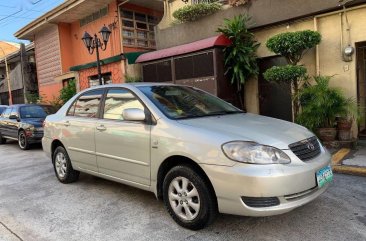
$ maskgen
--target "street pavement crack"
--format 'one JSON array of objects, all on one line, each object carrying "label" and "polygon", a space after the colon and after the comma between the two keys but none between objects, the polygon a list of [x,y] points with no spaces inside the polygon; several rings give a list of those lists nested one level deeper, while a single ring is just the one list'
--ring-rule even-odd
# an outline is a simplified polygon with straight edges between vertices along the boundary
[{"label": "street pavement crack", "polygon": [[12,234],[16,237],[21,241],[25,241],[15,233],[8,227],[3,223],[0,221],[0,224],[4,227]]}]

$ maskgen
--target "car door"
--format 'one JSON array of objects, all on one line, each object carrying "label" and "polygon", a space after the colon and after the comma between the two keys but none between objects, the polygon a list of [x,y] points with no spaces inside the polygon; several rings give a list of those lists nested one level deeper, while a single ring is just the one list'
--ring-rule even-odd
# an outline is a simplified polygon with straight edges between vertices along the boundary
[{"label": "car door", "polygon": [[70,158],[73,164],[80,169],[96,172],[98,172],[98,169],[96,161],[95,148],[95,129],[100,107],[100,103],[105,89],[98,89],[96,90],[88,91],[80,96],[74,103],[67,112],[67,116],[63,119],[61,124],[62,128],[62,141],[66,147]]},{"label": "car door", "polygon": [[7,107],[5,111],[3,113],[1,117],[0,124],[0,131],[2,135],[2,136],[6,136],[9,137],[10,135],[10,133],[8,125],[10,120],[9,121],[9,117],[12,111],[12,107]]},{"label": "car door", "polygon": [[13,138],[18,138],[18,128],[20,124],[20,118],[19,111],[19,107],[16,107],[14,106],[11,111],[10,116],[17,117],[15,118],[9,118],[8,121],[7,130],[8,128],[9,133],[8,135]]},{"label": "car door", "polygon": [[124,109],[131,108],[138,108],[147,111],[142,103],[130,90],[122,88],[110,88],[106,94],[101,118],[97,123],[95,136],[96,144],[97,163],[101,174],[112,176],[130,182],[146,185],[150,185],[150,139],[151,125],[141,121],[137,122],[127,121],[123,120],[122,113]]}]

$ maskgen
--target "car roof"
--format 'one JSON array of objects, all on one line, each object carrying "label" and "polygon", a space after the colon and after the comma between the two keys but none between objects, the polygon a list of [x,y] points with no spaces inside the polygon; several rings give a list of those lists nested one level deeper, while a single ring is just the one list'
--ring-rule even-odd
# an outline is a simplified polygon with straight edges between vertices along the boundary
[{"label": "car roof", "polygon": [[11,107],[18,107],[33,106],[49,106],[51,105],[37,104],[16,104],[8,106]]},{"label": "car roof", "polygon": [[134,82],[136,83],[132,83],[114,84],[116,83],[112,84],[100,85],[88,88],[87,90],[95,89],[113,87],[138,87],[155,86],[184,86],[182,85],[170,83],[166,83],[148,82]]}]

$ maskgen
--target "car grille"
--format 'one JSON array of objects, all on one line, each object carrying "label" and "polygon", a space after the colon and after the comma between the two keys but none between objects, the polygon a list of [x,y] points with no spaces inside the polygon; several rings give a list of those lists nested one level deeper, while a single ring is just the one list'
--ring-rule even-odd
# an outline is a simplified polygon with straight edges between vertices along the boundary
[{"label": "car grille", "polygon": [[312,159],[319,155],[321,151],[319,142],[315,136],[310,138],[294,143],[289,145],[290,150],[300,159],[303,161],[307,161]]},{"label": "car grille", "polygon": [[279,199],[276,197],[242,197],[243,202],[248,206],[258,208],[276,206],[280,204],[280,203]]}]

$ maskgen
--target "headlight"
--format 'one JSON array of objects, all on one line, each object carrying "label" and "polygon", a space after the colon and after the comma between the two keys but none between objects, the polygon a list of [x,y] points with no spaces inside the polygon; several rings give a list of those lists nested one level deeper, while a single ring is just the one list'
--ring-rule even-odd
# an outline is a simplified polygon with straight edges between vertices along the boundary
[{"label": "headlight", "polygon": [[222,145],[223,152],[229,159],[240,162],[254,164],[287,164],[291,162],[290,158],[282,151],[274,147],[262,145],[254,142],[235,141],[227,143]]}]

